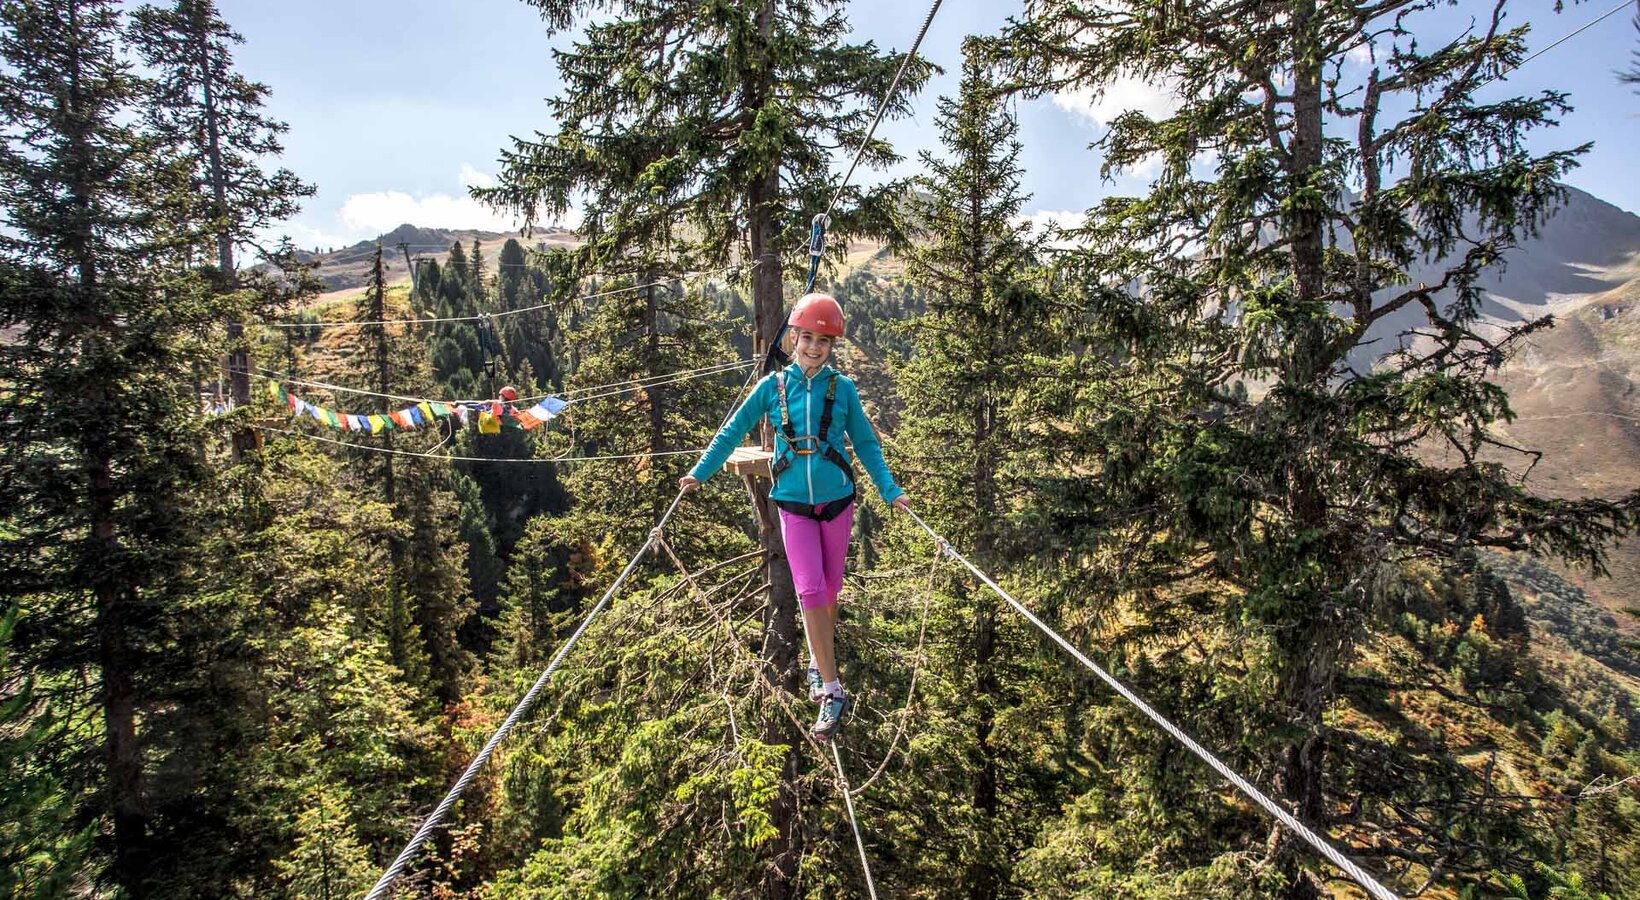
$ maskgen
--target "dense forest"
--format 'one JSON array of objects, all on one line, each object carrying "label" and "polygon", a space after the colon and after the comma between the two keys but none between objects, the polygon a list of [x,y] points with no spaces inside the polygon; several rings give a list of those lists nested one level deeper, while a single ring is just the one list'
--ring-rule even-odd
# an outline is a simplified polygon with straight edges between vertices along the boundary
[{"label": "dense forest", "polygon": [[[1493,427],[1512,415],[1496,373],[1546,319],[1483,323],[1481,278],[1554,214],[1582,147],[1534,154],[1525,140],[1569,109],[1560,92],[1476,99],[1529,52],[1503,1],[1449,43],[1415,39],[1433,0],[1077,3],[1035,0],[1001,32],[967,39],[958,93],[937,100],[940,145],[911,180],[842,179],[836,156],[858,148],[862,173],[900,161],[871,120],[907,115],[933,64],[851,38],[843,1],[527,0],[567,46],[555,59],[564,88],[501,154],[502,174],[480,199],[538,220],[576,204],[586,217],[573,247],[454,245],[389,285],[380,246],[365,289],[324,295],[304,254],[271,239],[315,188],[278,164],[283,126],[264,111],[270,89],[235,71],[236,34],[211,1],[9,0],[0,6],[0,889],[4,897],[362,897],[573,634],[582,638],[391,889],[394,897],[882,897],[1307,898],[1367,895],[1059,647],[911,521],[863,491],[837,643],[858,705],[833,746],[805,737],[798,610],[763,479],[721,475],[679,504],[676,485],[743,393],[807,275],[811,218],[832,210],[819,281],[848,311],[838,367],[854,377],[920,517],[1044,622],[1400,897],[1640,897],[1640,656],[1621,624],[1557,572],[1601,573],[1607,554],[1640,525],[1640,494],[1567,500],[1532,492]],[[1160,171],[1145,193],[1103,200],[1078,226],[1048,235],[1024,225],[1017,103],[1126,76],[1166,80],[1182,100],[1170,117],[1120,116],[1096,149],[1107,172],[1153,160]],[[1365,52],[1368,75],[1344,78],[1342,60]]]}]

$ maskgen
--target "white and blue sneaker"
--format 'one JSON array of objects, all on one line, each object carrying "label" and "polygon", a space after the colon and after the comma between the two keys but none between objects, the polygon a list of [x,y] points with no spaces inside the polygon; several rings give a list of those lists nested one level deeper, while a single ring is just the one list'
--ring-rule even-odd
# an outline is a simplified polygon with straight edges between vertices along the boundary
[{"label": "white and blue sneaker", "polygon": [[850,700],[846,693],[828,693],[822,698],[817,719],[810,732],[815,738],[823,740],[829,739],[840,727],[841,721],[850,704]]}]

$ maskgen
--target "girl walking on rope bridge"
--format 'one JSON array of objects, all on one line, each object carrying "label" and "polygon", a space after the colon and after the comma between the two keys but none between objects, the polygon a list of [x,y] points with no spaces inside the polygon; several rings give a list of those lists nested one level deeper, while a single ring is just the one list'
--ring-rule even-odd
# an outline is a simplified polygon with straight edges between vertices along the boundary
[{"label": "girl walking on rope bridge", "polygon": [[830,294],[810,293],[799,299],[788,321],[795,338],[792,365],[763,379],[712,441],[699,463],[680,482],[680,489],[688,493],[717,472],[752,427],[766,415],[776,426],[772,497],[779,506],[784,545],[803,615],[810,656],[810,697],[821,706],[812,733],[826,739],[836,731],[849,704],[836,663],[834,636],[856,496],[855,476],[842,440],[847,437],[885,501],[908,511],[909,501],[888,470],[876,433],[863,413],[855,383],[828,364],[836,342],[844,334],[841,306]]}]

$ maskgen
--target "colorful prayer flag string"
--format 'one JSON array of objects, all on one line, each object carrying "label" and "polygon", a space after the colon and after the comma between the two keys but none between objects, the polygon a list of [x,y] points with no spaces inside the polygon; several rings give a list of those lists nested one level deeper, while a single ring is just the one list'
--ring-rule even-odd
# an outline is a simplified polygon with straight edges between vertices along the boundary
[{"label": "colorful prayer flag string", "polygon": [[525,409],[519,409],[502,401],[454,403],[425,400],[399,410],[377,414],[351,414],[317,406],[291,393],[280,382],[269,382],[269,394],[281,405],[289,409],[293,418],[308,417],[319,423],[335,429],[370,434],[424,428],[440,420],[454,418],[462,427],[474,421],[481,433],[499,433],[503,428],[531,430],[552,421],[569,403],[555,395],[547,397]]}]

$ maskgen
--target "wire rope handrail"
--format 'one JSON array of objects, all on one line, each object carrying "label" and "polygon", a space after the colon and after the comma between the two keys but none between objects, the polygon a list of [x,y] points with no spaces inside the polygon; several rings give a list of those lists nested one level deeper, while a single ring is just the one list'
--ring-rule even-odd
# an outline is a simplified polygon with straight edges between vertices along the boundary
[{"label": "wire rope handrail", "polygon": [[930,537],[941,545],[944,553],[963,567],[1009,604],[1039,630],[1092,672],[1102,681],[1284,826],[1307,843],[1351,878],[1377,900],[1399,900],[1398,896],[1386,888],[1368,873],[1255,786],[1231,769],[1216,756],[1148,704],[1144,699],[1089,658],[960,553],[913,511],[906,509],[907,513]]}]

